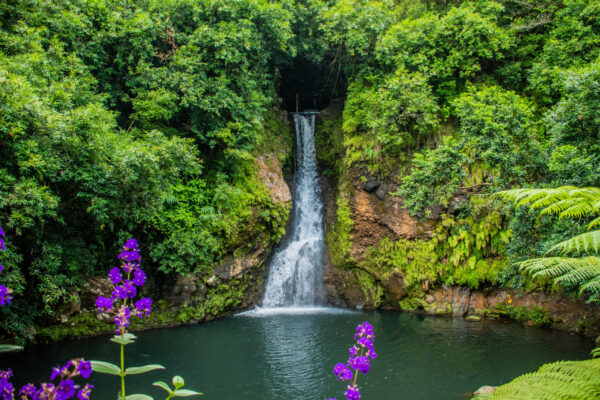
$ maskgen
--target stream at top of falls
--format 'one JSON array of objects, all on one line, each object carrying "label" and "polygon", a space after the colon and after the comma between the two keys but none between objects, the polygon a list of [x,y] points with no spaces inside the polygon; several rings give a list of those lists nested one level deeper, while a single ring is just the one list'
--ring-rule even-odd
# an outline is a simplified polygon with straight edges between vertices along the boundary
[{"label": "stream at top of falls", "polygon": [[[198,399],[241,400],[324,400],[330,398],[343,399],[347,383],[336,380],[332,372],[334,364],[347,361],[357,324],[367,320],[374,326],[376,359],[372,361],[370,373],[358,379],[362,400],[430,400],[467,399],[479,386],[502,384],[521,374],[535,370],[544,363],[564,359],[586,359],[593,345],[591,340],[559,331],[529,327],[506,321],[489,321],[471,322],[464,320],[393,312],[344,310],[324,307],[322,269],[324,249],[322,211],[314,142],[314,115],[295,114],[298,166],[294,181],[294,202],[290,232],[274,253],[269,266],[269,274],[261,307],[224,319],[191,326],[140,332],[136,343],[126,346],[126,366],[137,366],[156,363],[164,365],[167,370],[127,376],[127,393],[146,393],[158,400],[167,396],[151,384],[158,380],[169,382],[174,375],[182,375],[188,388],[205,393]],[[0,354],[0,369],[12,368],[16,387],[28,382],[39,383],[47,381],[52,368],[75,357],[119,363],[119,346],[104,336],[49,345],[34,345],[23,352]],[[91,399],[115,400],[120,385],[119,377],[94,373],[88,382],[95,384]]]}]

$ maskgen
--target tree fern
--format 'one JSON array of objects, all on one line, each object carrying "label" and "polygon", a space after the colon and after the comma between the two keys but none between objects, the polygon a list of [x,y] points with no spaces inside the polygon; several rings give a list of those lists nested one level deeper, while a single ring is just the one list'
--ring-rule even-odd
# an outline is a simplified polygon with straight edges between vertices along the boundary
[{"label": "tree fern", "polygon": [[[565,240],[552,247],[546,254],[558,253],[560,257],[546,257],[527,260],[519,264],[521,270],[537,276],[553,277],[555,283],[575,286],[579,287],[580,293],[586,291],[600,293],[600,258],[592,255],[600,253],[600,230],[587,232]],[[600,225],[600,189],[591,187],[585,188],[579,188],[571,186],[566,186],[552,189],[517,189],[500,192],[497,194],[506,200],[511,201],[517,206],[528,205],[533,209],[541,209],[540,214],[555,214],[562,218],[571,218],[596,217],[587,227],[591,229]],[[572,254],[575,257],[565,257]]]},{"label": "tree fern", "polygon": [[600,358],[581,361],[561,361],[543,365],[538,371],[522,375],[510,382],[497,388],[494,393],[475,396],[473,400],[577,400],[600,399]]}]

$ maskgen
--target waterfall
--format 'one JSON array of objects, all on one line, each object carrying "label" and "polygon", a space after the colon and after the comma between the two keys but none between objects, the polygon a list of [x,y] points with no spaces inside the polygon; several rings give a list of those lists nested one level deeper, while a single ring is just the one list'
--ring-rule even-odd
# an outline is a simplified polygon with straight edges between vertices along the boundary
[{"label": "waterfall", "polygon": [[293,209],[291,231],[286,239],[272,257],[269,267],[269,275],[263,300],[263,307],[302,306],[316,305],[322,301],[322,269],[324,249],[323,234],[323,225],[321,192],[318,182],[318,175],[314,140],[315,118],[314,113],[309,114],[295,113],[294,117],[297,141],[297,171],[294,178]]}]

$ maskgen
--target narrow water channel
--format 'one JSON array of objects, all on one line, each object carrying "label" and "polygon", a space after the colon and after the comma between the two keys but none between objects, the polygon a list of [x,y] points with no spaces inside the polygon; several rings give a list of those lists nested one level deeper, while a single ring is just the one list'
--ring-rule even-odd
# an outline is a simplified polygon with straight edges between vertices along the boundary
[{"label": "narrow water channel", "polygon": [[[157,363],[163,364],[168,370],[128,377],[128,392],[148,393],[157,400],[164,397],[160,390],[150,384],[157,380],[169,380],[175,374],[183,376],[189,387],[204,392],[202,399],[235,400],[324,400],[330,397],[343,398],[344,384],[332,375],[334,363],[346,361],[356,325],[366,319],[374,325],[376,337],[375,345],[378,355],[368,375],[358,378],[364,400],[442,400],[463,399],[483,384],[498,385],[526,372],[537,369],[542,363],[563,359],[586,359],[593,343],[585,338],[563,332],[528,327],[512,322],[483,321],[479,322],[388,312],[333,311],[329,313],[269,314],[258,316],[240,316],[187,327],[141,332],[137,343],[127,346],[127,362],[129,366]],[[29,380],[39,382],[46,380],[52,367],[71,358],[80,357],[118,362],[118,346],[104,336],[90,339],[30,348],[26,352],[1,356],[1,368],[12,367],[18,384]],[[118,377],[93,375],[91,380],[96,386],[92,399],[114,399],[119,385]]]}]

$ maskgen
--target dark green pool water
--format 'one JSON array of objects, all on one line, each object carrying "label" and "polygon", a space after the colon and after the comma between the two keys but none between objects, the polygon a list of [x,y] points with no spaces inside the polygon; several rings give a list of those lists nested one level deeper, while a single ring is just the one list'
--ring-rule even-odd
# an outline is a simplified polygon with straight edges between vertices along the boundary
[{"label": "dark green pool water", "polygon": [[[375,327],[375,347],[378,355],[368,375],[358,377],[363,400],[410,400],[463,399],[483,384],[498,385],[526,372],[537,369],[542,363],[564,359],[587,359],[593,342],[562,332],[521,326],[517,323],[493,321],[469,322],[462,319],[449,319],[390,312],[347,312],[321,313],[256,317],[240,316],[198,325],[138,333],[138,342],[127,347],[127,362],[129,366],[157,363],[163,364],[168,370],[128,377],[128,393],[145,392],[158,400],[164,397],[160,390],[150,385],[155,380],[169,380],[175,374],[183,376],[189,388],[204,392],[202,399],[241,400],[344,398],[345,385],[335,379],[331,371],[335,363],[347,361],[347,348],[352,345],[356,325],[366,319]],[[106,336],[85,340],[30,348],[25,352],[1,355],[1,368],[12,367],[16,382],[47,380],[51,367],[74,357],[118,362],[118,346],[110,342]],[[94,374],[91,380],[97,387],[91,399],[114,399],[118,388],[118,378]]]}]

